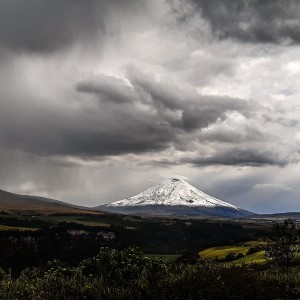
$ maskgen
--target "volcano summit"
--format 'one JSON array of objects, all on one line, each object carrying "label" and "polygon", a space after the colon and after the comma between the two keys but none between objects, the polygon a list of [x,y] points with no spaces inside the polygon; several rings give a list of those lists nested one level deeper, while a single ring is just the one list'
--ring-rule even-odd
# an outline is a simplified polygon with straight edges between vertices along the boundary
[{"label": "volcano summit", "polygon": [[100,210],[125,214],[140,214],[163,215],[192,215],[207,216],[230,217],[244,217],[254,214],[238,207],[208,195],[194,187],[184,180],[179,178],[171,178],[159,184],[158,184],[135,196],[131,197],[105,205],[96,207]]}]

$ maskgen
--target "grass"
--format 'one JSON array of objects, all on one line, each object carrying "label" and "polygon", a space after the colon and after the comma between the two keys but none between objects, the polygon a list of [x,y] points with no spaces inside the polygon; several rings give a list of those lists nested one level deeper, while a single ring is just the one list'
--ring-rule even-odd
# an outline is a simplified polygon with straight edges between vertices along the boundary
[{"label": "grass", "polygon": [[21,227],[9,226],[4,225],[0,225],[0,231],[14,230],[23,231],[35,231],[39,229],[37,228]]},{"label": "grass", "polygon": [[62,215],[42,216],[38,216],[37,218],[42,220],[56,224],[60,222],[69,222],[67,223],[74,222],[80,224],[82,224],[88,226],[97,226],[101,227],[116,226],[135,227],[135,225],[133,225],[140,221],[138,221],[121,216],[113,216],[100,214],[98,215]]},{"label": "grass", "polygon": [[19,220],[31,221],[32,220],[40,220],[51,223],[57,224],[61,222],[65,222],[70,223],[72,222],[85,225],[88,226],[93,226],[106,227],[110,226],[110,224],[102,222],[101,220],[97,221],[98,220],[80,220],[81,217],[82,219],[82,215],[76,215],[68,216],[70,215],[50,216],[44,216],[46,215],[40,216],[36,216],[33,218],[32,216],[16,215],[10,216],[12,215],[6,216],[8,215],[0,215],[1,217],[10,218],[15,218]]},{"label": "grass", "polygon": [[200,253],[198,253],[201,258],[210,259],[223,259],[230,253],[236,253],[234,254],[242,253],[245,255],[247,252],[249,248],[248,246],[221,246],[217,247],[212,247],[199,252]]},{"label": "grass", "polygon": [[229,263],[227,263],[231,265],[252,264],[266,264],[265,251],[260,251],[249,255],[244,256],[246,257],[241,258]]},{"label": "grass", "polygon": [[[82,224],[82,225],[90,227],[100,227],[121,226],[129,230],[133,230],[140,226],[138,225],[144,226],[145,219],[138,219],[131,217],[120,216],[116,215],[102,214],[93,215],[81,214],[65,214],[43,215],[35,215],[34,213],[31,215],[27,214],[23,214],[18,215],[16,214],[12,215],[0,214],[0,218],[10,219],[9,218],[27,222],[30,221],[41,221],[46,222],[50,225],[56,225],[61,222]],[[147,220],[146,220],[146,222],[152,222]]]},{"label": "grass", "polygon": [[214,260],[215,259],[223,259],[230,253],[236,254],[241,253],[246,256],[227,263],[225,263],[229,265],[256,264],[265,264],[266,262],[265,255],[265,251],[260,251],[247,255],[247,253],[250,247],[258,246],[262,246],[266,245],[266,241],[256,240],[246,242],[239,246],[223,246],[213,247],[203,250],[198,253],[201,258],[210,259]]},{"label": "grass", "polygon": [[267,243],[266,241],[258,240],[251,240],[253,241],[248,241],[243,244],[245,246],[249,246],[249,247],[253,246],[262,245],[262,246],[267,244]]},{"label": "grass", "polygon": [[81,215],[78,216],[46,216],[38,217],[39,219],[57,224],[57,223],[62,222],[69,222],[67,223],[74,222],[80,224],[82,224],[88,226],[99,226],[103,227],[104,226],[110,226],[110,224],[105,223],[99,220],[100,221],[92,220],[80,220]]},{"label": "grass", "polygon": [[24,201],[19,203],[17,202],[0,202],[0,211],[12,213],[18,213],[24,215],[33,215],[37,214],[48,215],[57,213],[74,214],[86,214],[95,215],[102,214],[99,212],[86,210],[79,208],[67,207],[69,206],[55,203],[38,201],[33,202],[27,201],[25,204]]}]

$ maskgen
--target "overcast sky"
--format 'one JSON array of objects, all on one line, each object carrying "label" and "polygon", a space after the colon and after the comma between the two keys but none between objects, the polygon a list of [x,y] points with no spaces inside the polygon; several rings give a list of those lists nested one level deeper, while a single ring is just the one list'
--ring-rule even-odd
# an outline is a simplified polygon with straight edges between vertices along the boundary
[{"label": "overcast sky", "polygon": [[199,189],[223,200],[255,212],[300,211],[300,167],[299,163],[300,139],[300,1],[294,0],[81,0],[1,0],[0,5],[0,188],[14,192],[44,196],[82,205],[93,206],[119,200],[137,193],[171,175],[181,175]]}]

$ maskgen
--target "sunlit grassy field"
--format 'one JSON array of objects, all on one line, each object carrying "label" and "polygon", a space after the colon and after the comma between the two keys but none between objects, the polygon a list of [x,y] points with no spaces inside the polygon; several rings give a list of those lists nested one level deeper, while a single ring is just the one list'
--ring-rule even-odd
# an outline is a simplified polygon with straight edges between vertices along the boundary
[{"label": "sunlit grassy field", "polygon": [[241,253],[245,255],[249,249],[249,247],[247,246],[220,246],[218,247],[212,247],[199,252],[199,256],[202,258],[209,259],[223,259],[230,253],[234,253],[236,254]]},{"label": "sunlit grassy field", "polygon": [[244,257],[236,260],[232,262],[229,263],[231,264],[236,264],[234,265],[243,264],[262,264],[266,263],[265,252],[266,251],[259,251],[259,252],[247,255]]},{"label": "sunlit grassy field", "polygon": [[21,231],[34,231],[38,230],[38,228],[34,228],[22,227],[12,226],[0,225],[0,231],[16,230]]},{"label": "sunlit grassy field", "polygon": [[262,264],[266,263],[265,253],[266,252],[262,250],[255,253],[247,254],[250,248],[251,247],[259,245],[265,245],[267,242],[259,241],[250,241],[238,246],[225,246],[211,247],[202,251],[198,253],[200,258],[215,260],[216,259],[221,259],[219,260],[225,259],[228,254],[233,253],[236,255],[241,253],[245,256],[237,259],[226,263],[231,265],[250,264]]}]

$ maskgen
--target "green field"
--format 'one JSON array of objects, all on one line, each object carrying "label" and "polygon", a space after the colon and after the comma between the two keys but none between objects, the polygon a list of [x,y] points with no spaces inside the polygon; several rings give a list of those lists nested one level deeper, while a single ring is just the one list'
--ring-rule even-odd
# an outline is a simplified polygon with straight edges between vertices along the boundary
[{"label": "green field", "polygon": [[12,226],[0,225],[0,231],[16,230],[21,231],[35,231],[39,229],[37,228],[21,227],[16,226]]},{"label": "green field", "polygon": [[90,219],[86,218],[85,219],[80,216],[41,216],[43,217],[39,217],[39,219],[56,224],[60,222],[68,222],[68,223],[72,222],[82,224],[88,226],[102,226],[100,227],[106,226],[110,226],[110,224],[106,223],[104,223],[99,217],[99,220],[95,219],[94,218],[89,220]]},{"label": "green field", "polygon": [[49,223],[49,225],[53,224],[57,224],[61,222],[65,222],[70,223],[72,222],[85,225],[88,226],[93,226],[106,227],[111,225],[115,220],[111,220],[107,218],[102,220],[101,216],[93,216],[91,217],[83,215],[65,215],[61,214],[63,215],[52,215],[54,216],[49,215],[35,216],[13,215],[14,216],[0,215],[0,217],[8,218],[6,219],[13,218],[22,221],[41,221]]},{"label": "green field", "polygon": [[212,247],[199,252],[199,256],[202,258],[209,259],[223,259],[230,253],[234,253],[236,254],[241,253],[245,255],[247,252],[249,248],[248,246],[220,246],[218,247]]},{"label": "green field", "polygon": [[232,262],[229,263],[231,264],[237,265],[242,264],[262,264],[266,263],[265,252],[266,251],[259,251],[259,252],[248,255],[247,255],[244,257],[236,260]]},{"label": "green field", "polygon": [[262,264],[266,263],[265,255],[265,251],[260,251],[247,255],[247,253],[250,248],[251,247],[259,245],[263,245],[266,243],[262,241],[251,241],[239,246],[225,246],[211,247],[202,251],[198,253],[200,258],[208,259],[212,260],[219,259],[221,260],[226,258],[229,253],[233,253],[236,255],[241,253],[245,256],[233,261],[227,262],[225,263],[230,265],[249,264]]}]

